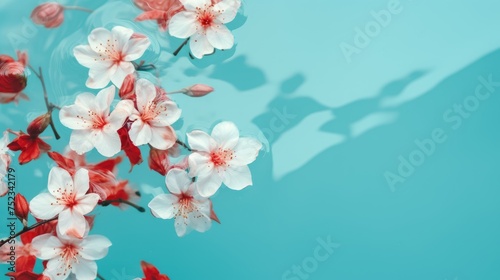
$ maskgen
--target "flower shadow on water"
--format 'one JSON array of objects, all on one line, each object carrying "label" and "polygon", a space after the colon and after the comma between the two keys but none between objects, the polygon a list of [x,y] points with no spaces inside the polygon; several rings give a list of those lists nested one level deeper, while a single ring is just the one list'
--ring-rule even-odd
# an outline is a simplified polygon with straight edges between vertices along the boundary
[{"label": "flower shadow on water", "polygon": [[[476,276],[474,269],[485,259],[500,261],[489,253],[499,249],[497,238],[500,228],[491,225],[490,221],[499,215],[498,204],[499,189],[491,186],[497,185],[500,132],[497,128],[500,117],[498,92],[500,87],[493,85],[500,81],[500,49],[483,57],[449,76],[417,98],[392,110],[398,114],[397,120],[366,132],[362,135],[326,149],[299,168],[274,181],[270,174],[272,160],[267,156],[267,162],[254,166],[253,172],[270,176],[256,176],[254,184],[261,187],[254,189],[249,199],[259,199],[260,206],[266,208],[266,215],[259,217],[260,228],[268,228],[273,231],[273,235],[282,237],[273,244],[275,250],[279,252],[300,243],[308,236],[315,236],[322,232],[335,234],[335,239],[343,244],[343,250],[349,250],[349,254],[323,266],[316,277],[334,275],[339,268],[362,262],[371,262],[372,269],[356,274],[357,279],[373,279],[386,274],[388,265],[398,268],[393,279],[422,279],[431,272],[462,267],[461,272]],[[373,99],[337,108],[340,124],[334,127],[334,120],[321,128],[332,133],[344,129],[364,115],[378,109],[378,98],[388,95],[396,95],[408,84],[423,75],[423,71],[416,71],[408,76],[390,83]],[[399,156],[407,158],[411,152],[420,148],[415,144],[417,139],[429,140],[436,129],[443,130],[445,137],[443,142],[430,145],[424,159],[413,165],[413,172],[404,176],[395,193],[391,191],[384,175],[387,170],[398,174]],[[477,88],[481,88],[484,96],[488,91],[492,94],[474,106]],[[409,278],[407,274],[417,260],[421,271]],[[455,111],[456,105],[472,108],[463,115]],[[295,151],[288,150],[287,161],[295,161]],[[250,231],[261,241],[266,243],[265,235]],[[384,258],[369,257],[375,252],[384,252]],[[298,150],[309,143],[296,141],[295,145]],[[442,260],[436,267],[429,255]],[[462,240],[476,240],[470,244]],[[301,232],[291,236],[288,232]],[[492,234],[484,235],[484,229]],[[485,236],[479,241],[476,236]],[[269,253],[270,259],[277,256]],[[293,217],[293,223],[286,217]]]}]

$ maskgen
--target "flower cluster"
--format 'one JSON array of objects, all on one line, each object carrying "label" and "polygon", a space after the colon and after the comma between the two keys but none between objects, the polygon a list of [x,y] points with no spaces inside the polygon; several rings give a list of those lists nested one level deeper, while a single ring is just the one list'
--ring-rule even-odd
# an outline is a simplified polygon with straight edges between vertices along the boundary
[{"label": "flower cluster", "polygon": [[[223,121],[215,125],[210,134],[200,130],[189,131],[185,137],[180,137],[174,127],[184,111],[180,109],[175,100],[175,94],[181,93],[191,97],[202,97],[215,90],[208,85],[197,84],[174,91],[166,91],[160,84],[160,76],[155,83],[143,77],[141,71],[156,69],[154,65],[145,66],[140,59],[152,43],[148,37],[124,26],[115,26],[110,30],[100,27],[90,31],[86,43],[73,48],[74,59],[89,71],[85,85],[92,91],[78,94],[72,104],[61,107],[50,103],[41,68],[36,70],[28,64],[26,53],[18,52],[18,61],[6,55],[0,55],[0,103],[17,102],[21,98],[28,99],[23,92],[27,84],[26,67],[41,81],[47,112],[31,120],[25,131],[8,129],[0,140],[0,197],[9,191],[4,179],[10,167],[12,152],[19,152],[18,161],[24,165],[45,155],[53,161],[47,180],[47,189],[28,201],[21,193],[14,197],[14,214],[24,226],[20,232],[0,240],[0,262],[6,262],[8,251],[14,248],[17,257],[15,261],[16,270],[7,274],[16,279],[58,280],[63,279],[91,279],[102,278],[98,273],[96,261],[105,257],[112,242],[103,236],[91,234],[94,222],[94,209],[111,205],[125,209],[128,205],[144,213],[146,209],[136,204],[141,195],[128,180],[118,178],[118,167],[124,157],[128,158],[131,168],[143,162],[143,152],[148,148],[147,161],[149,168],[164,177],[165,192],[154,197],[148,204],[151,214],[160,219],[174,219],[174,230],[180,238],[192,230],[204,232],[211,228],[212,221],[219,223],[211,198],[223,184],[233,190],[241,190],[253,184],[249,166],[256,158],[263,145],[252,137],[240,137],[240,132],[233,122]],[[199,58],[218,49],[232,48],[235,39],[224,25],[234,19],[240,6],[240,0],[135,0],[135,5],[145,11],[136,20],[155,19],[162,30],[168,30],[172,36],[189,39],[192,55]],[[54,29],[64,23],[64,10],[78,10],[93,12],[88,9],[49,2],[40,5],[33,10],[31,17],[34,22]],[[42,133],[50,126],[56,139],[60,138],[55,126],[52,113],[57,110],[60,123],[70,132],[67,151],[61,153],[53,150]],[[168,276],[149,263],[141,261],[142,266],[145,280],[169,280]],[[94,150],[106,159],[96,163],[87,163],[86,154]],[[38,273],[34,271],[37,260],[43,261],[43,271]],[[6,246],[17,237],[14,247]],[[16,135],[13,141],[9,140],[9,133]]]}]

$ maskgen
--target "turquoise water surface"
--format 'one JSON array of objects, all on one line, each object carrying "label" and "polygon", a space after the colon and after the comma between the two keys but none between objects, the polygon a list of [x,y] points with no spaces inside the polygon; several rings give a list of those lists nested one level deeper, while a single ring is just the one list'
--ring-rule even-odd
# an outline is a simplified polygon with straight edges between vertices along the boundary
[{"label": "turquoise water surface", "polygon": [[[475,280],[500,279],[500,148],[500,22],[498,1],[418,1],[414,0],[332,1],[246,1],[235,21],[229,25],[235,35],[236,47],[198,61],[190,59],[186,48],[176,57],[170,55],[182,41],[159,32],[154,22],[133,22],[140,11],[129,0],[113,1],[78,0],[77,5],[97,10],[92,15],[68,10],[63,25],[56,29],[46,29],[31,22],[29,16],[33,8],[44,1],[1,0],[0,5],[0,53],[14,56],[17,49],[28,51],[30,64],[44,68],[51,102],[62,105],[72,104],[77,94],[86,91],[98,93],[85,87],[88,70],[77,63],[72,54],[73,46],[86,43],[86,35],[96,27],[126,26],[149,36],[153,43],[143,58],[161,69],[162,84],[169,92],[196,83],[211,84],[217,91],[200,99],[178,96],[173,97],[183,111],[183,121],[176,126],[179,135],[196,128],[208,130],[221,120],[236,122],[244,135],[258,137],[265,146],[257,160],[250,165],[254,185],[238,192],[223,188],[213,198],[214,207],[221,221],[205,233],[192,232],[183,238],[177,237],[171,220],[162,220],[133,209],[97,208],[93,233],[107,236],[113,243],[107,256],[97,262],[100,274],[106,279],[130,279],[143,276],[139,262],[145,260],[155,265],[172,279],[285,280],[366,280]],[[40,82],[30,75],[26,91],[31,100],[1,106],[0,131],[25,129],[29,121],[44,111]],[[45,154],[41,159],[23,166],[13,163],[17,173],[17,190],[29,199],[46,189],[47,176],[52,164]],[[163,177],[150,171],[146,163],[136,166],[130,174],[128,162],[122,162],[119,176],[129,180],[143,193],[139,205],[146,206],[153,197],[149,189],[165,186]],[[56,142],[49,130],[44,133],[54,150],[63,151],[71,133],[56,120],[62,139]],[[101,160],[101,156],[94,151],[89,154],[91,162]],[[0,236],[9,235],[5,227],[0,226]],[[59,3],[75,5],[70,0]]]}]

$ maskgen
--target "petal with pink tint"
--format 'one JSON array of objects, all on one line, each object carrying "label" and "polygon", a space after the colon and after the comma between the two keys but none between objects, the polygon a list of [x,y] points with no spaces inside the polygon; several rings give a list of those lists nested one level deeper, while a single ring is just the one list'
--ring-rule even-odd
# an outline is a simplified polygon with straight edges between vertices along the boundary
[{"label": "petal with pink tint", "polygon": [[85,219],[83,215],[77,211],[74,211],[70,209],[66,209],[59,214],[57,226],[59,231],[60,232],[65,235],[69,235],[77,238],[82,238],[85,232],[86,223]]},{"label": "petal with pink tint", "polygon": [[176,136],[175,132],[172,127],[168,126],[164,127],[156,127],[152,126],[151,129],[152,135],[151,133],[151,138],[149,142],[150,145],[157,149],[164,150],[168,149],[173,146],[176,142],[177,137]]},{"label": "petal with pink tint", "polygon": [[89,193],[82,197],[83,198],[78,199],[78,205],[74,206],[74,209],[84,215],[89,213],[95,208],[97,204],[100,199],[99,195],[95,193]]},{"label": "petal with pink tint", "polygon": [[152,83],[145,79],[139,79],[136,83],[136,90],[137,106],[138,110],[142,113],[149,105],[149,101],[150,103],[156,96],[156,89]]},{"label": "petal with pink tint", "polygon": [[71,192],[74,190],[73,181],[70,174],[65,170],[59,167],[55,167],[50,170],[48,178],[48,189],[51,194],[56,197],[60,196],[62,192],[66,191],[67,192]]}]

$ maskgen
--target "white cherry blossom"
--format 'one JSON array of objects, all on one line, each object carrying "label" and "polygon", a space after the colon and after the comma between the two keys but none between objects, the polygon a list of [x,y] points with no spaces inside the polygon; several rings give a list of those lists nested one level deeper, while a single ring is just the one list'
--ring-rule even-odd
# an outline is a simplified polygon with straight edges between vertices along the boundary
[{"label": "white cherry blossom", "polygon": [[89,76],[86,83],[87,87],[92,88],[103,88],[111,81],[115,86],[120,87],[127,75],[136,71],[132,61],[139,59],[150,45],[150,41],[146,36],[136,33],[131,29],[120,26],[116,26],[110,31],[104,28],[97,28],[92,31],[88,37],[89,45],[79,45],[74,48],[73,53],[78,62],[85,67],[89,68]]},{"label": "white cherry blossom", "polygon": [[230,22],[234,19],[241,4],[240,0],[224,0],[220,1],[204,0],[180,0],[184,6],[185,10],[174,15],[169,22],[169,31],[171,35],[180,38],[190,38],[190,48],[193,55],[197,58],[202,58],[204,54],[209,54],[213,53],[214,49],[231,49],[234,43],[234,38],[231,32],[224,24]]},{"label": "white cherry blossom", "polygon": [[136,84],[135,93],[136,93],[137,109],[131,114],[130,118],[133,122],[129,131],[129,136],[135,146],[149,144],[157,149],[165,150],[171,147],[175,144],[176,138],[175,132],[171,126],[174,122],[178,120],[182,112],[173,101],[169,100],[156,98],[156,88],[152,83],[145,79],[139,79]]},{"label": "white cherry blossom", "polygon": [[79,238],[83,237],[85,233],[87,223],[84,216],[93,210],[100,198],[99,194],[91,193],[87,194],[89,187],[89,177],[87,169],[80,169],[75,173],[74,178],[65,170],[59,167],[53,167],[49,173],[48,184],[49,193],[42,193],[33,198],[29,204],[31,212],[36,218],[45,220],[50,219],[58,215],[57,229],[63,234]]},{"label": "white cherry blossom", "polygon": [[211,201],[199,195],[196,189],[195,184],[184,170],[180,169],[172,169],[167,173],[165,181],[170,194],[161,194],[156,196],[148,205],[151,210],[152,214],[156,217],[164,219],[175,219],[175,229],[178,236],[183,236],[191,229],[201,232],[207,231],[211,226]]},{"label": "white cherry blossom", "polygon": [[199,193],[203,196],[208,197],[213,195],[219,188],[222,182],[231,189],[236,190],[240,190],[252,184],[252,180],[250,171],[247,165],[253,162],[256,158],[262,145],[259,141],[253,138],[243,137],[239,138],[239,132],[236,126],[231,122],[221,122],[214,127],[211,136],[200,130],[193,131],[187,134],[189,146],[195,151],[189,157],[190,176],[197,176],[197,185]]},{"label": "white cherry blossom", "polygon": [[110,115],[110,107],[115,95],[115,87],[111,86],[102,90],[95,96],[90,93],[82,93],[76,97],[75,104],[68,106],[64,106],[60,111],[59,117],[62,124],[73,130],[71,135],[69,144],[70,148],[79,154],[83,154],[90,151],[95,147],[99,153],[106,157],[110,157],[118,153],[121,149],[121,143],[119,135],[117,131],[122,127],[125,121],[132,112],[134,106],[132,100],[121,100]]}]

